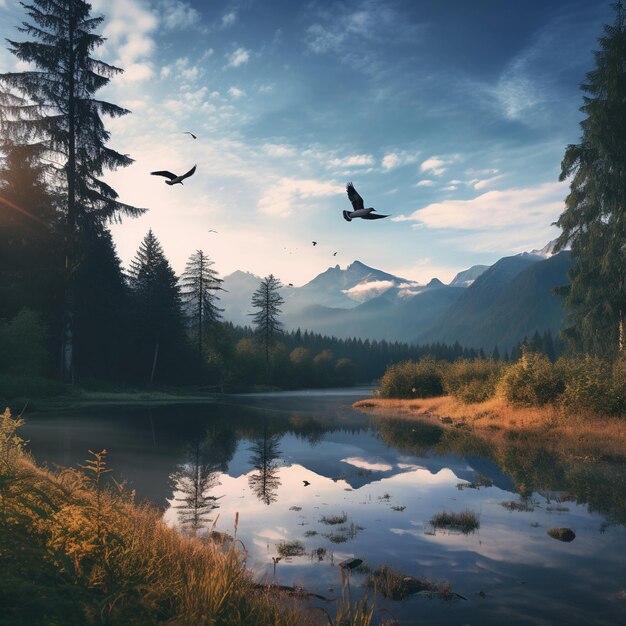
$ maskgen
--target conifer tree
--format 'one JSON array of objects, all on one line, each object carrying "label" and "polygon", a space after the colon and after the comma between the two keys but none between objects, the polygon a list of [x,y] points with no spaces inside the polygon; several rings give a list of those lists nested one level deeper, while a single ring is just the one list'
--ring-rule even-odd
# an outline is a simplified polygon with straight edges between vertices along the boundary
[{"label": "conifer tree", "polygon": [[84,231],[101,230],[107,221],[141,214],[144,210],[119,202],[117,192],[100,179],[105,170],[129,165],[133,160],[106,146],[110,136],[102,121],[102,115],[117,117],[127,114],[127,110],[94,97],[96,92],[109,83],[111,78],[123,70],[91,57],[92,52],[105,40],[95,32],[105,18],[91,16],[91,5],[83,0],[34,0],[22,4],[30,21],[24,21],[18,30],[30,39],[23,41],[8,40],[9,50],[21,61],[31,64],[35,69],[0,74],[0,116],[3,134],[16,145],[41,147],[48,171],[63,199],[62,208],[63,213],[66,269],[61,369],[65,379],[72,380],[74,373],[75,274],[84,252]]},{"label": "conifer tree", "polygon": [[626,65],[626,32],[623,2],[612,4],[616,15],[612,25],[605,25],[599,48],[595,53],[596,68],[586,74],[586,82],[581,87],[584,93],[582,111],[586,116],[581,123],[582,135],[580,143],[567,146],[563,159],[560,180],[571,178],[570,192],[566,199],[566,208],[556,223],[562,230],[555,251],[570,244],[573,264],[569,272],[570,285],[557,291],[565,296],[570,326],[566,333],[580,349],[597,354],[605,354],[625,349],[626,343]]},{"label": "conifer tree", "polygon": [[261,340],[264,348],[266,367],[266,374],[269,381],[270,375],[270,355],[271,349],[276,337],[282,331],[282,325],[279,320],[280,308],[284,301],[279,291],[282,286],[280,280],[271,274],[264,278],[255,292],[252,297],[252,306],[257,309],[257,312],[252,314],[255,325],[255,329],[258,336]]},{"label": "conifer tree", "polygon": [[223,280],[219,278],[217,272],[212,268],[213,262],[202,250],[197,250],[189,259],[184,272],[181,277],[182,299],[186,306],[186,312],[195,336],[198,352],[202,353],[207,333],[211,327],[215,327],[220,320],[223,309],[218,308],[216,302],[219,298],[216,292],[222,289],[221,284]]},{"label": "conifer tree", "polygon": [[184,341],[182,305],[177,278],[152,230],[149,230],[142,242],[130,266],[128,277],[134,307],[135,321],[135,339],[137,346],[138,367],[140,371],[148,373],[148,361],[151,365],[149,380],[153,383],[157,362],[166,362],[166,370],[173,371],[174,367],[172,361],[179,345]]}]

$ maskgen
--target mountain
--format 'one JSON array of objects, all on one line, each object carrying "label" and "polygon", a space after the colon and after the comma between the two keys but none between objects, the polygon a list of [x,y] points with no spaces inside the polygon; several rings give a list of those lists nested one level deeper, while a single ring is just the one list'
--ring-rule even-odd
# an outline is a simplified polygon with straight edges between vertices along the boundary
[{"label": "mountain", "polygon": [[481,275],[489,268],[489,266],[483,265],[475,265],[466,270],[459,272],[449,284],[450,286],[463,287],[468,287]]},{"label": "mountain", "polygon": [[247,314],[252,312],[251,303],[252,296],[261,283],[262,278],[251,273],[238,270],[224,277],[222,285],[223,291],[219,291],[218,295],[220,299],[218,306],[224,310],[223,315],[224,319],[240,325],[251,325],[251,317]]},{"label": "mountain", "polygon": [[536,329],[542,332],[549,329],[555,334],[560,329],[564,313],[560,298],[552,294],[552,288],[568,283],[567,272],[571,264],[569,253],[564,251],[547,259],[540,256],[526,253],[501,259],[482,274],[453,304],[446,312],[429,327],[412,339],[419,343],[427,343],[435,341],[450,343],[457,341],[464,346],[480,348],[490,351],[497,344],[501,350],[508,350],[525,336],[531,336]]}]

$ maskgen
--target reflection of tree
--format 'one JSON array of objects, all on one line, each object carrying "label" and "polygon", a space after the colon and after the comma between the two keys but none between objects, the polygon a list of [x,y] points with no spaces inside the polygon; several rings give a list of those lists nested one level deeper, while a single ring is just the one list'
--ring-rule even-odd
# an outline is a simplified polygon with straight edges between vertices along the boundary
[{"label": "reflection of tree", "polygon": [[278,464],[276,460],[280,453],[279,447],[280,435],[268,435],[267,425],[264,425],[263,433],[262,437],[255,439],[250,449],[253,453],[250,462],[257,471],[249,476],[249,486],[259,500],[263,501],[267,506],[274,502],[277,498],[276,491],[281,483],[278,477]]},{"label": "reflection of tree", "polygon": [[211,512],[218,507],[217,501],[219,497],[210,494],[211,490],[220,484],[218,476],[220,471],[225,471],[236,447],[236,440],[233,436],[232,430],[212,431],[206,433],[203,439],[198,438],[189,448],[185,462],[181,463],[171,478],[179,495],[175,499],[177,512],[180,524],[194,535],[202,525],[209,521]]}]

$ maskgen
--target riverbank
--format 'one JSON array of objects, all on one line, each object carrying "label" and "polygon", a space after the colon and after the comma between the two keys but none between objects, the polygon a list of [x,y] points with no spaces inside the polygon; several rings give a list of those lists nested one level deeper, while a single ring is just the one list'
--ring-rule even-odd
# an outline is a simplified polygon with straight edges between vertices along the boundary
[{"label": "riverbank", "polygon": [[529,444],[535,443],[569,458],[587,462],[609,459],[626,460],[626,420],[621,418],[577,415],[552,406],[540,407],[515,407],[500,398],[493,398],[481,403],[464,404],[449,396],[419,399],[392,399],[370,398],[355,402],[352,407],[382,416],[405,417],[440,426],[445,429],[468,431],[482,439],[498,445],[520,439]]}]

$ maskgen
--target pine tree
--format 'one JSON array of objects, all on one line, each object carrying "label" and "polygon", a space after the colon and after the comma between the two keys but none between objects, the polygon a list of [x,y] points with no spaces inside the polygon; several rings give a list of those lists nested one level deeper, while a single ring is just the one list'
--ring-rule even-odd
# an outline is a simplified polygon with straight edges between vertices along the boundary
[{"label": "pine tree", "polygon": [[212,268],[213,262],[202,250],[197,250],[189,259],[181,279],[181,295],[186,307],[186,312],[196,339],[198,352],[202,354],[207,333],[211,327],[215,327],[220,320],[223,309],[218,308],[216,302],[219,298],[215,292],[222,289],[221,284],[223,280],[219,278],[217,272]]},{"label": "pine tree", "polygon": [[65,379],[72,379],[74,374],[75,275],[83,254],[85,242],[83,236],[86,230],[101,230],[106,221],[118,219],[123,215],[136,216],[145,211],[119,201],[116,191],[101,180],[104,170],[128,166],[133,160],[105,146],[110,136],[102,121],[102,115],[118,117],[129,113],[126,109],[95,98],[94,94],[122,70],[91,57],[91,53],[105,41],[95,32],[105,18],[90,16],[91,5],[83,0],[33,0],[22,4],[31,22],[23,21],[17,30],[31,38],[25,41],[8,40],[9,50],[20,60],[31,64],[37,69],[0,74],[0,116],[3,134],[16,145],[39,146],[43,149],[48,171],[58,190],[64,198],[63,205],[66,274],[61,369]]},{"label": "pine tree", "polygon": [[280,280],[271,274],[264,278],[255,292],[252,297],[252,307],[259,310],[252,314],[255,326],[256,333],[261,340],[265,353],[266,375],[269,382],[270,377],[270,358],[271,348],[277,336],[282,331],[282,325],[278,317],[281,311],[280,307],[285,302],[279,291],[282,286]]},{"label": "pine tree", "polygon": [[580,349],[599,354],[605,354],[625,349],[626,283],[626,71],[626,33],[624,9],[621,1],[612,5],[615,11],[614,24],[604,26],[604,35],[599,39],[600,49],[595,52],[596,67],[586,75],[586,83],[580,86],[584,93],[582,111],[586,117],[581,123],[582,134],[581,143],[567,146],[562,163],[560,181],[572,177],[566,208],[556,223],[562,230],[555,250],[561,249],[570,244],[573,264],[569,272],[570,285],[557,291],[565,297],[570,327],[566,333]]},{"label": "pine tree", "polygon": [[177,348],[184,342],[184,328],[180,290],[176,276],[152,230],[149,230],[130,265],[128,280],[134,305],[136,353],[139,360],[138,367],[141,372],[150,373],[149,380],[153,382],[157,364],[164,362],[165,376],[175,370]]}]

